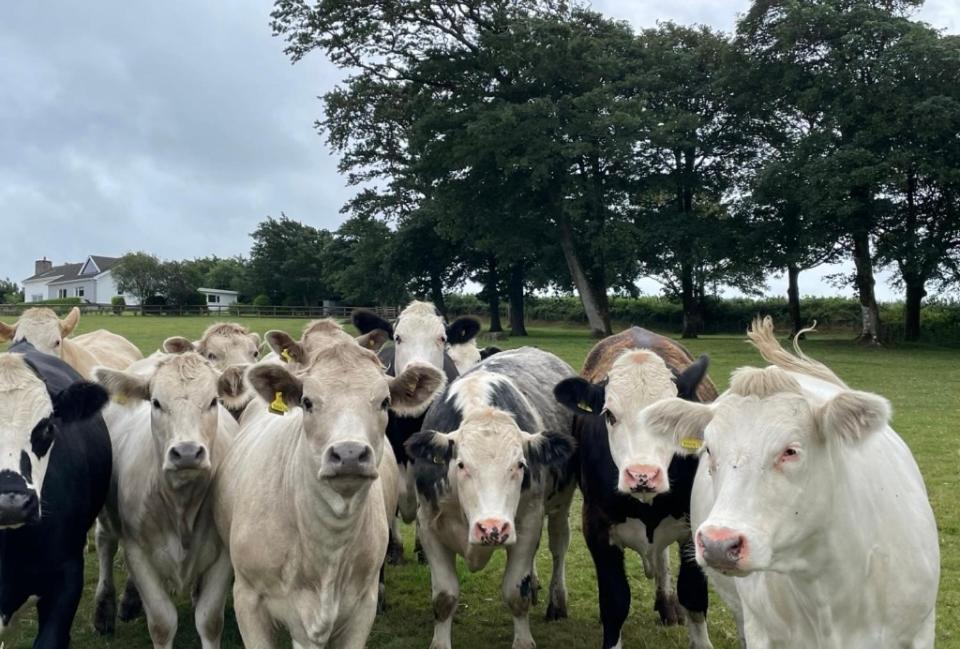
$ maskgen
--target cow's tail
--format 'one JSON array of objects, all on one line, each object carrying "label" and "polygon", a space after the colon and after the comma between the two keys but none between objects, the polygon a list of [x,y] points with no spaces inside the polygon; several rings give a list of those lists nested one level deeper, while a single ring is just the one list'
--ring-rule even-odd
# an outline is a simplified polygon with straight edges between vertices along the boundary
[{"label": "cow's tail", "polygon": [[762,318],[758,316],[753,321],[747,332],[747,336],[750,342],[767,362],[783,369],[814,377],[845,388],[848,387],[835,373],[822,363],[809,357],[800,349],[799,342],[800,335],[816,330],[816,322],[810,327],[803,329],[796,334],[793,340],[794,355],[785,350],[775,336],[773,320],[769,315]]}]

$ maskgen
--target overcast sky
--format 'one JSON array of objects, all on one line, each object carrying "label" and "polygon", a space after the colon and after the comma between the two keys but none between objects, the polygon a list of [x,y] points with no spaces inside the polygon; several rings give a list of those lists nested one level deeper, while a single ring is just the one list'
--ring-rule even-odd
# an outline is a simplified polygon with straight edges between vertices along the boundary
[{"label": "overcast sky", "polygon": [[[268,215],[285,214],[319,227],[334,228],[344,219],[338,210],[353,193],[336,171],[336,161],[312,126],[322,107],[316,97],[332,87],[342,75],[319,52],[292,67],[269,28],[270,2],[215,2],[211,0],[171,0],[161,3],[133,3],[117,0],[82,3],[57,0],[50,2],[5,2],[0,5],[0,228],[0,275],[19,281],[33,273],[33,260],[45,255],[56,263],[81,261],[87,254],[116,255],[142,248],[166,259],[249,254],[251,230]],[[749,0],[595,0],[594,8],[642,28],[660,20],[704,23],[729,31]],[[960,31],[960,4],[953,0],[928,0],[920,18],[953,33]],[[804,294],[836,293],[811,273],[801,279]],[[771,279],[770,290],[780,292],[785,282]],[[895,296],[884,284],[879,291],[882,299]],[[644,288],[655,293],[656,285],[644,283]]]}]

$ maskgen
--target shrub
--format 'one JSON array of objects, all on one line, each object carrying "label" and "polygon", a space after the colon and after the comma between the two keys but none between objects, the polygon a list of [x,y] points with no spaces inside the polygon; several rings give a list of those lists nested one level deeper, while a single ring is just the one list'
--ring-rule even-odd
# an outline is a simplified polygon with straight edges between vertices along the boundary
[{"label": "shrub", "polygon": [[271,300],[269,296],[265,294],[258,294],[253,300],[252,305],[260,307],[267,306],[271,306]]},{"label": "shrub", "polygon": [[113,308],[113,313],[116,315],[122,315],[124,311],[124,307],[126,306],[126,302],[123,296],[118,295],[111,298],[111,304]]}]

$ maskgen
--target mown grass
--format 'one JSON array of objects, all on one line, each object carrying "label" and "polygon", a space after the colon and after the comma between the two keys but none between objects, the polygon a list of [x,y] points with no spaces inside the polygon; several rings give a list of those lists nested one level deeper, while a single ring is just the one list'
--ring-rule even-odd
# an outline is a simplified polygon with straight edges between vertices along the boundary
[{"label": "mown grass", "polygon": [[[937,647],[960,647],[960,476],[960,441],[956,423],[960,414],[960,350],[923,346],[871,349],[853,345],[846,337],[816,336],[804,343],[805,351],[825,362],[854,387],[883,394],[895,404],[895,427],[913,450],[925,478],[940,529],[942,573],[938,612]],[[541,649],[599,647],[600,632],[594,570],[581,536],[578,499],[571,515],[574,536],[568,560],[570,619],[548,624],[541,619],[546,607],[542,600],[533,617],[533,633]],[[428,568],[409,560],[406,565],[387,568],[388,612],[377,620],[368,646],[375,649],[427,649],[433,631]],[[461,649],[509,648],[512,637],[511,617],[500,602],[499,585],[504,559],[500,555],[483,572],[471,574],[461,567],[461,600],[454,627],[454,645]],[[658,627],[652,608],[652,592],[635,555],[627,559],[633,594],[633,610],[624,631],[624,646],[630,649],[679,649],[687,647],[684,629]],[[105,327],[129,338],[148,354],[166,337],[172,335],[198,336],[211,321],[207,318],[191,318],[84,316],[77,332]],[[151,647],[144,622],[119,623],[114,637],[100,638],[91,631],[90,616],[96,579],[95,556],[90,554],[87,563],[87,585],[74,628],[74,649],[109,647],[137,649]],[[528,338],[494,342],[503,349],[530,344],[553,352],[578,369],[593,342],[582,330],[568,327],[533,326]],[[694,354],[709,353],[712,359],[711,376],[721,389],[726,386],[731,369],[761,361],[741,336],[708,336],[686,343]],[[710,631],[716,649],[733,649],[738,646],[732,622],[717,597],[711,598]],[[188,602],[180,605],[180,629],[174,646],[188,648],[199,647]],[[305,322],[301,320],[246,319],[244,324],[261,333],[274,327],[296,333]],[[36,629],[32,614],[6,647],[29,647]],[[242,647],[233,617],[229,611],[223,647]],[[549,575],[549,557],[544,545],[537,562],[542,579]],[[407,557],[412,559],[412,533],[407,529]]]}]

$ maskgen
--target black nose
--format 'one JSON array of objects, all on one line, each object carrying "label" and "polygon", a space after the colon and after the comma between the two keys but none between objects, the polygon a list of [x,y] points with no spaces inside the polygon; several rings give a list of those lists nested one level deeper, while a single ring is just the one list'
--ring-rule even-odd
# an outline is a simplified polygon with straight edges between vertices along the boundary
[{"label": "black nose", "polygon": [[366,475],[375,471],[372,449],[369,445],[357,442],[341,442],[330,447],[326,453],[325,464],[336,475]]},{"label": "black nose", "polygon": [[172,446],[168,452],[168,459],[173,468],[177,470],[203,468],[206,458],[206,449],[203,445],[192,442],[185,442]]},{"label": "black nose", "polygon": [[20,525],[39,521],[40,514],[39,509],[39,502],[35,492],[31,490],[0,493],[0,526]]}]

